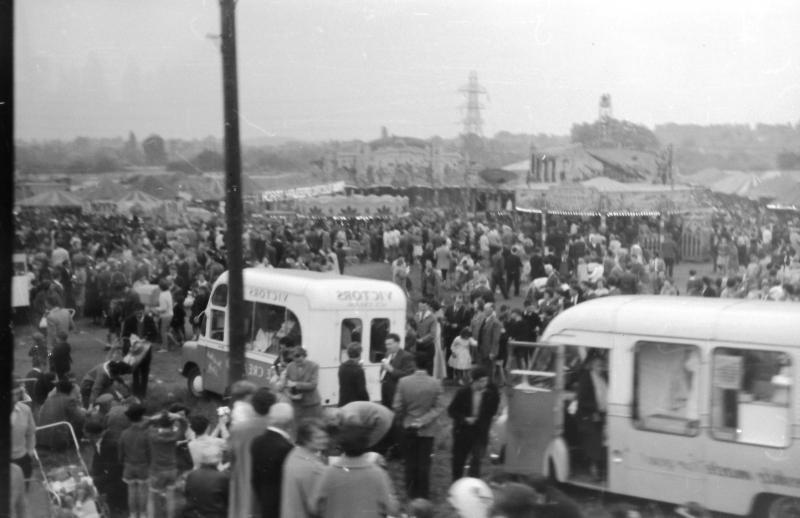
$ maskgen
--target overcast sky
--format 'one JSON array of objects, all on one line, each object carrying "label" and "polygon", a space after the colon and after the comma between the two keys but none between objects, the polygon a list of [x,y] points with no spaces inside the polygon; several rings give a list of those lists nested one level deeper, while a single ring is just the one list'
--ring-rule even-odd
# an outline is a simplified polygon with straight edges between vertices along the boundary
[{"label": "overcast sky", "polygon": [[[798,123],[800,115],[800,3],[795,0],[546,1],[426,0],[415,1],[319,0],[238,0],[237,11],[241,128],[243,138],[277,135],[307,139],[376,139],[383,125],[396,135],[453,137],[460,132],[464,97],[459,92],[473,69],[488,93],[483,114],[487,136],[499,131],[566,134],[573,123],[595,120],[601,93],[612,95],[614,116],[648,125],[663,123]],[[125,137],[131,129],[141,138],[153,132],[168,138],[222,136],[221,55],[212,35],[219,34],[219,3],[215,0],[25,0],[15,2],[16,138]]]}]

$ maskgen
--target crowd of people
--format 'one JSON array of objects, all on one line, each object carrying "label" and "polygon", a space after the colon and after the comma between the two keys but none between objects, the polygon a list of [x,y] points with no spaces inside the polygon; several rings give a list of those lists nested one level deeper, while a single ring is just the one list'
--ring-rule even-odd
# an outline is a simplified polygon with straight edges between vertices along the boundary
[{"label": "crowd of people", "polygon": [[[715,215],[709,235],[714,277],[691,274],[685,287],[674,282],[674,267],[681,259],[681,221],[673,218],[660,227],[654,219],[555,218],[543,240],[538,221],[504,215],[469,217],[430,210],[391,220],[253,219],[242,237],[249,266],[304,269],[340,274],[354,261],[388,262],[392,279],[410,296],[405,342],[390,332],[381,373],[381,402],[389,417],[368,401],[358,343],[350,346],[340,372],[340,410],[326,414],[320,403],[314,359],[287,337],[281,344],[281,375],[266,389],[243,383],[231,388],[231,406],[220,408],[215,424],[174,400],[147,412],[149,371],[158,351],[174,351],[197,330],[214,281],[226,269],[224,228],[214,223],[188,223],[178,228],[163,228],[136,217],[24,214],[17,215],[17,250],[27,253],[27,268],[18,272],[31,282],[28,320],[35,329],[29,351],[32,367],[12,413],[12,457],[26,479],[31,477],[33,448],[63,449],[70,439],[58,429],[34,436],[33,427],[66,420],[95,451],[91,474],[103,499],[132,516],[176,516],[180,506],[186,516],[301,516],[396,515],[399,504],[393,483],[381,466],[385,459],[402,459],[409,513],[429,517],[431,455],[445,415],[451,418],[453,482],[480,478],[491,423],[498,410],[509,340],[534,341],[559,312],[594,297],[641,293],[778,300],[799,300],[797,220],[761,211],[741,214],[723,210]],[[107,330],[106,359],[86,372],[74,372],[69,335],[92,323]],[[552,493],[523,484],[533,503]],[[443,379],[459,387],[447,405],[443,394]],[[504,493],[486,488],[491,500],[501,506]]]}]

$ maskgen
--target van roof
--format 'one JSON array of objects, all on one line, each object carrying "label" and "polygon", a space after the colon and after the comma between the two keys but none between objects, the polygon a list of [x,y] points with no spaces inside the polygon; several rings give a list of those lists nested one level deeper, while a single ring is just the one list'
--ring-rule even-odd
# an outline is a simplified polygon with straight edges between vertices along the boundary
[{"label": "van roof", "polygon": [[[399,286],[391,282],[351,276],[302,270],[275,268],[247,268],[243,270],[244,286],[254,286],[304,297],[312,309],[332,310],[339,309],[398,309],[406,311],[406,298]],[[227,283],[228,275],[226,270],[214,284]]]},{"label": "van roof", "polygon": [[666,336],[699,340],[713,340],[778,345],[789,347],[800,347],[800,306],[796,303],[695,297],[639,296],[631,295],[603,297],[591,300],[573,307],[558,315],[547,328],[543,340],[557,333],[576,330],[649,336]]}]

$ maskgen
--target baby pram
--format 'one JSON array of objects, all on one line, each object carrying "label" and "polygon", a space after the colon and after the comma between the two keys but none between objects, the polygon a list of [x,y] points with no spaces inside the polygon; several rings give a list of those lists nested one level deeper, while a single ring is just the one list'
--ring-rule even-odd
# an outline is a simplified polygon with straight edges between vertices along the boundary
[{"label": "baby pram", "polygon": [[68,430],[71,440],[70,449],[65,452],[35,451],[34,456],[41,474],[41,484],[46,494],[47,505],[49,506],[47,516],[63,518],[111,518],[107,505],[98,492],[81,452],[81,448],[72,426],[69,422],[62,421],[38,427],[37,431],[56,428],[62,428]]}]

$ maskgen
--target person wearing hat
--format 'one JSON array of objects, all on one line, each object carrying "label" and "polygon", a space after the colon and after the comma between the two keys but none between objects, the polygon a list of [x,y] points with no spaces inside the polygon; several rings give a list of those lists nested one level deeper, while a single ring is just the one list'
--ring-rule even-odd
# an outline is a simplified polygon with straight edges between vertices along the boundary
[{"label": "person wearing hat", "polygon": [[32,476],[32,460],[36,446],[36,425],[31,408],[24,402],[25,396],[24,388],[17,379],[13,385],[12,393],[10,422],[11,436],[11,445],[10,456],[11,462],[20,467],[26,480]]},{"label": "person wearing hat", "polygon": [[455,480],[448,490],[448,502],[455,510],[459,518],[489,518],[490,511],[494,502],[494,496],[490,487],[483,480],[476,478],[466,477]]},{"label": "person wearing hat", "polygon": [[323,518],[334,518],[364,516],[397,516],[399,507],[391,479],[386,471],[377,464],[369,451],[368,443],[369,429],[355,424],[347,423],[339,430],[338,441],[344,455],[324,469],[321,474],[311,497],[311,515]]},{"label": "person wearing hat", "polygon": [[227,472],[219,471],[217,467],[221,460],[222,454],[221,450],[215,449],[210,449],[202,452],[198,458],[200,465],[190,472],[186,478],[185,487],[186,506],[183,513],[184,518],[227,518],[230,478]]}]

